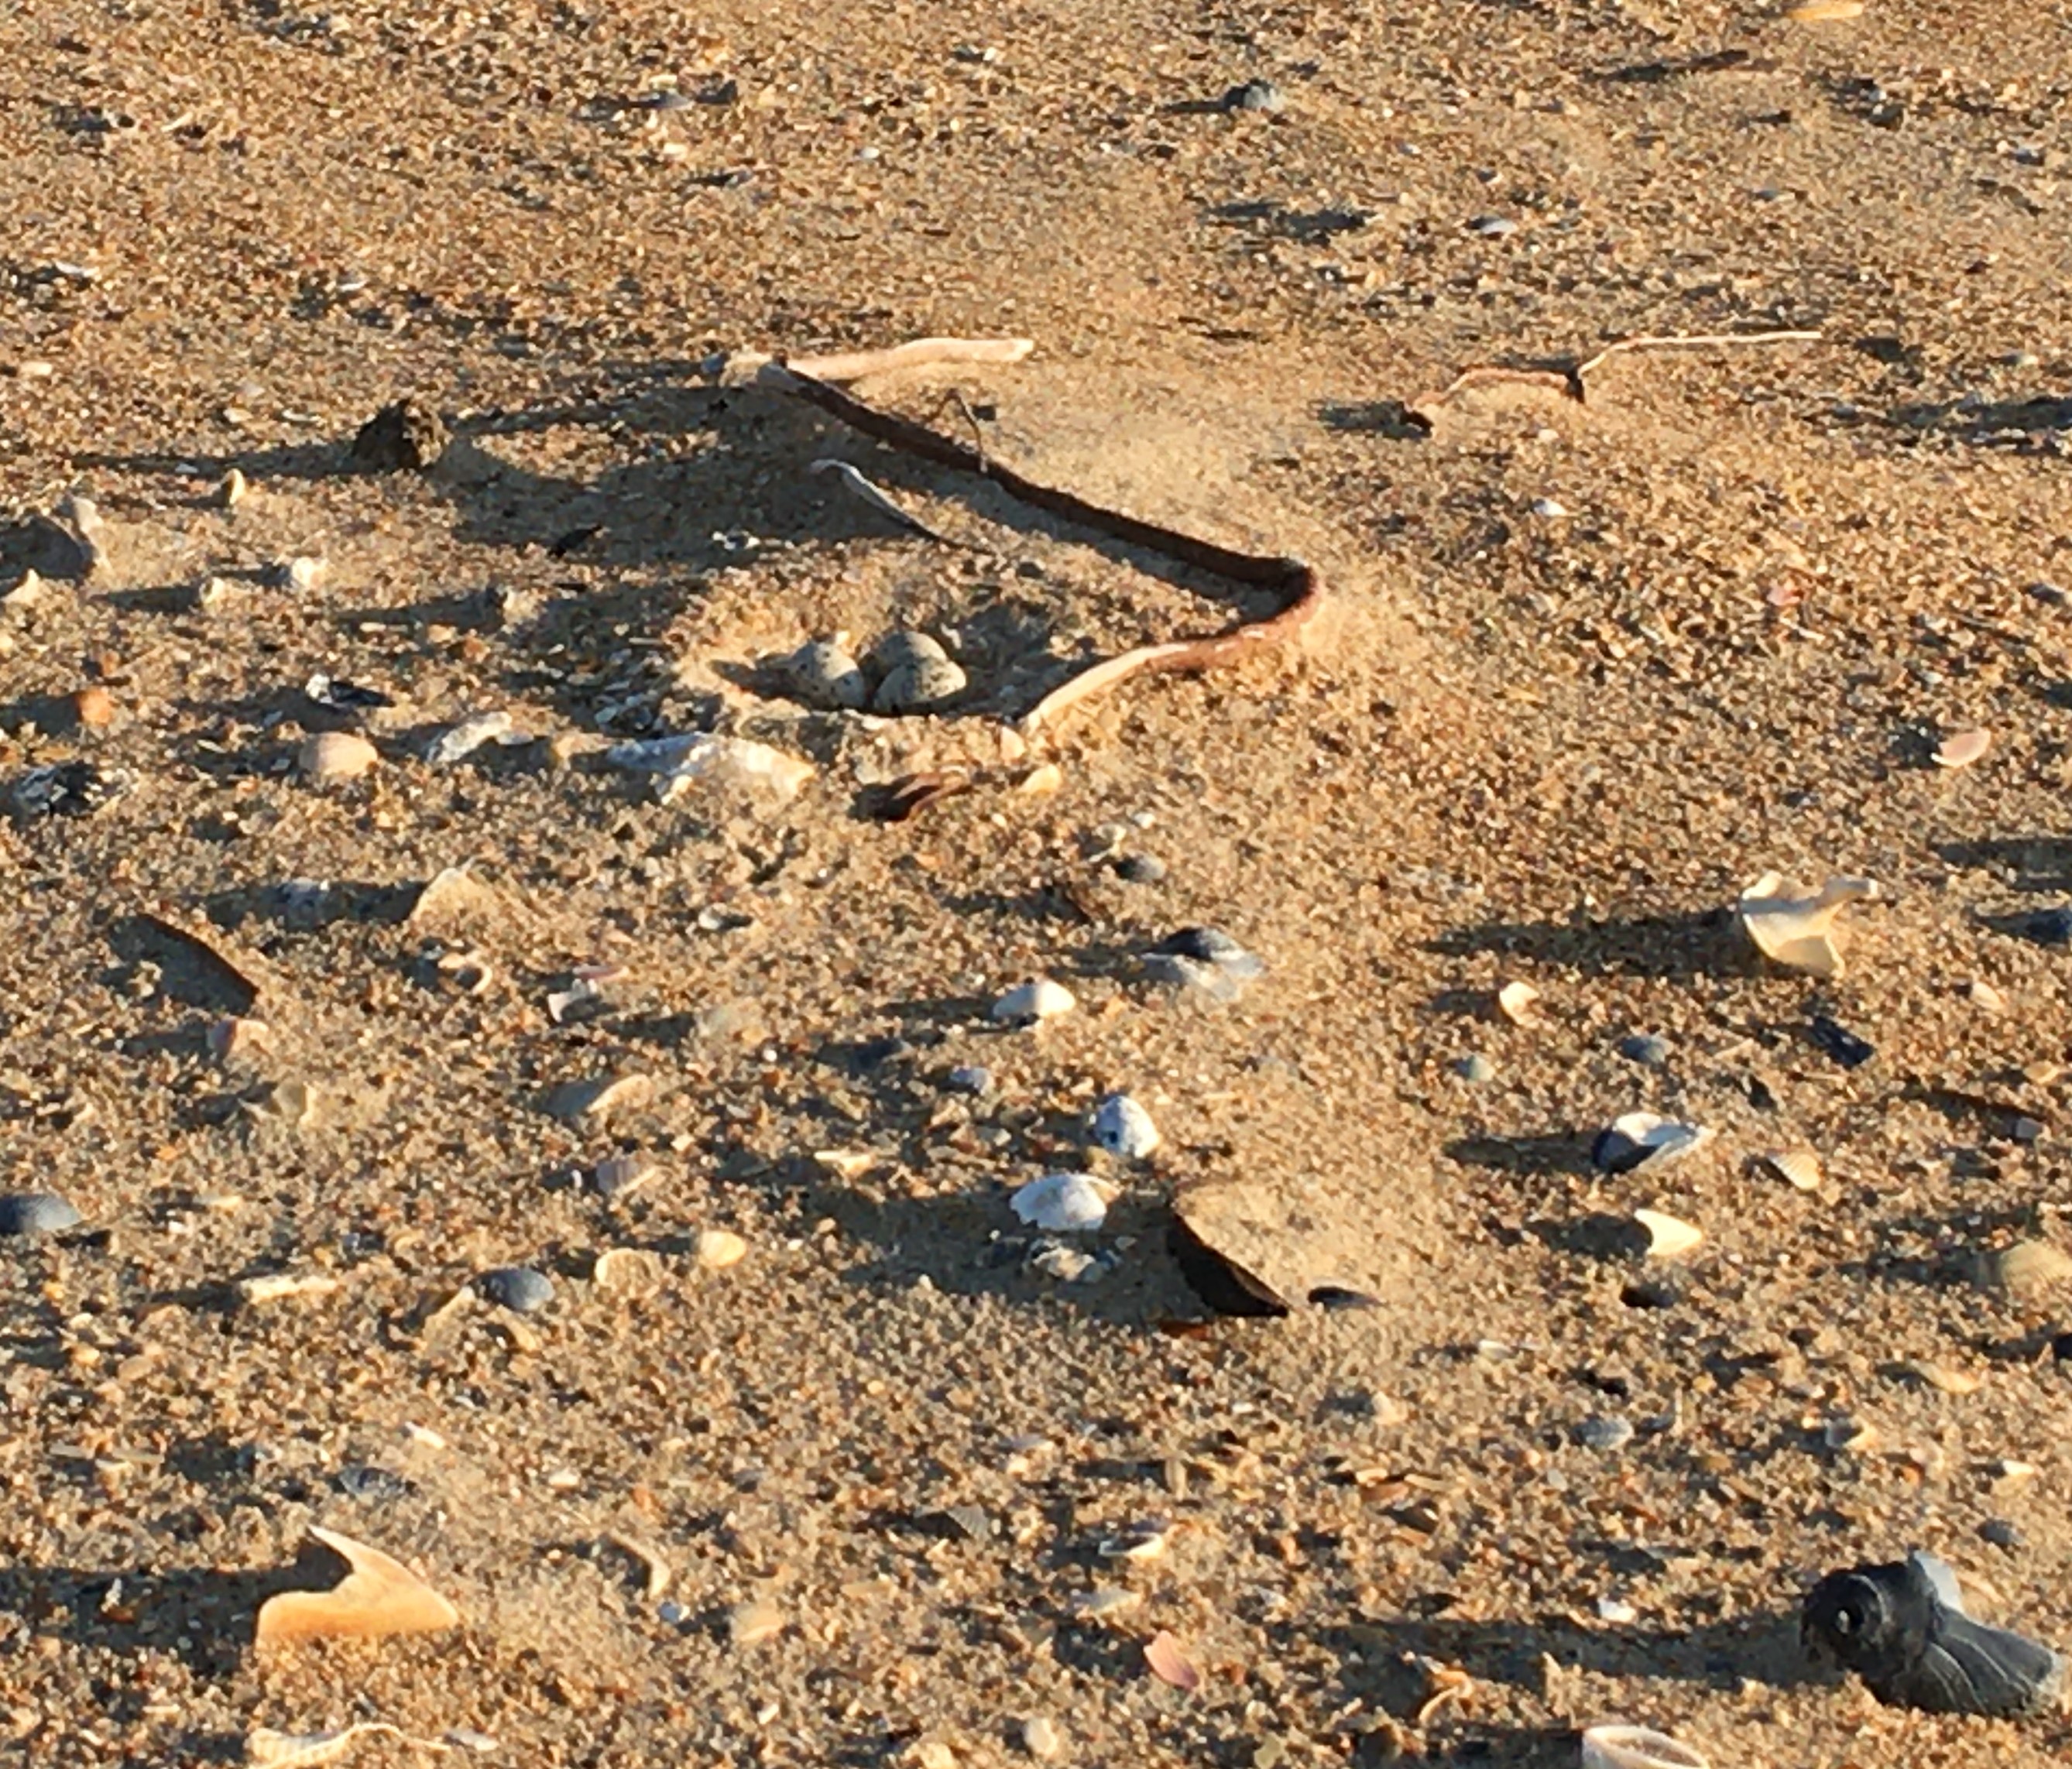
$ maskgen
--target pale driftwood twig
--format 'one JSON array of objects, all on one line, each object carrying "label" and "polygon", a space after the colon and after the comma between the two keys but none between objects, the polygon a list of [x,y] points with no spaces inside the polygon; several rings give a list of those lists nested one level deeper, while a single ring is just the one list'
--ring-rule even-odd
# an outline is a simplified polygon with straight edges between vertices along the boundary
[{"label": "pale driftwood twig", "polygon": [[1429,421],[1429,412],[1449,403],[1458,393],[1477,385],[1506,384],[1546,388],[1581,404],[1587,399],[1585,377],[1614,355],[1643,351],[1819,341],[1825,335],[1816,329],[1682,335],[1642,335],[1615,340],[1590,356],[1562,369],[1527,369],[1480,363],[1462,370],[1444,388],[1406,402],[1404,409]]}]

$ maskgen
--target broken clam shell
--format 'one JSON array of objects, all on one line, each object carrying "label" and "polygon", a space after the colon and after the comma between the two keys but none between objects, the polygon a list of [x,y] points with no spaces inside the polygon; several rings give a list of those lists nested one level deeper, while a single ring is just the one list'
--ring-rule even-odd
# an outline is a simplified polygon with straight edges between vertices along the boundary
[{"label": "broken clam shell", "polygon": [[1669,1214],[1651,1209],[1639,1209],[1634,1212],[1634,1219],[1649,1235],[1649,1256],[1671,1261],[1685,1257],[1704,1241],[1704,1231],[1696,1225]]},{"label": "broken clam shell", "polygon": [[1832,876],[1818,893],[1811,893],[1770,871],[1745,888],[1737,904],[1739,921],[1753,945],[1766,958],[1785,968],[1823,978],[1840,977],[1844,967],[1836,916],[1849,903],[1876,897],[1878,886],[1869,878]]},{"label": "broken clam shell", "polygon": [[1716,1133],[1708,1127],[1667,1119],[1644,1110],[1625,1114],[1600,1133],[1593,1146],[1592,1158],[1596,1165],[1607,1172],[1624,1173],[1651,1163],[1666,1164],[1708,1144]]},{"label": "broken clam shell", "polygon": [[1103,1226],[1109,1203],[1119,1194],[1119,1188],[1081,1173],[1051,1173],[1019,1188],[1010,1201],[1016,1217],[1023,1222],[1047,1233],[1093,1232]]},{"label": "broken clam shell", "polygon": [[1964,768],[1984,758],[1992,745],[1991,733],[1981,729],[1971,729],[1951,733],[1941,740],[1930,758],[1936,767],[1953,770]]}]

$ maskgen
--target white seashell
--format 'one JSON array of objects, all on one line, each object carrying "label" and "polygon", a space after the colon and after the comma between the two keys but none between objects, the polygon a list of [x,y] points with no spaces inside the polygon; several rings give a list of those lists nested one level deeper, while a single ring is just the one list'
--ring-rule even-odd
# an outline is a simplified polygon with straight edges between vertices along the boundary
[{"label": "white seashell", "polygon": [[375,766],[380,757],[373,744],[354,733],[330,730],[311,736],[302,746],[298,762],[303,775],[314,783],[324,784],[358,778]]},{"label": "white seashell", "polygon": [[1128,1094],[1114,1092],[1100,1101],[1093,1114],[1092,1128],[1094,1141],[1107,1152],[1127,1160],[1145,1159],[1159,1147],[1163,1139],[1147,1110]]},{"label": "white seashell", "polygon": [[1531,515],[1544,519],[1558,519],[1566,517],[1568,514],[1568,509],[1557,500],[1548,497],[1540,497],[1534,499],[1530,507]]},{"label": "white seashell", "polygon": [[1515,1024],[1526,1025],[1535,1022],[1540,992],[1527,983],[1515,980],[1503,985],[1497,992],[1496,1001],[1498,1008],[1504,1016]]},{"label": "white seashell", "polygon": [[1699,1751],[1668,1735],[1643,1726],[1628,1725],[1607,1725],[1586,1729],[1582,1735],[1581,1769],[1709,1769],[1708,1760]]},{"label": "white seashell", "polygon": [[454,764],[490,742],[506,740],[512,732],[513,722],[508,711],[493,710],[471,716],[444,731],[426,747],[426,759],[435,767]]},{"label": "white seashell", "polygon": [[791,800],[816,770],[812,764],[758,742],[703,733],[616,744],[606,751],[606,760],[616,766],[658,776],[657,793],[663,802],[671,802],[693,784],[753,794],[767,794],[781,801]]},{"label": "white seashell", "polygon": [[724,1270],[741,1262],[749,1249],[744,1238],[729,1230],[709,1229],[700,1231],[694,1242],[693,1254],[699,1265],[709,1270]]},{"label": "white seashell", "polygon": [[1667,1213],[1648,1209],[1635,1210],[1633,1219],[1649,1234],[1649,1255],[1667,1260],[1679,1260],[1696,1249],[1704,1239],[1704,1231],[1698,1226]]},{"label": "white seashell", "polygon": [[1952,770],[1964,768],[1984,758],[1992,746],[1992,733],[1980,728],[1953,732],[1942,739],[1931,758],[1935,766]]},{"label": "white seashell", "polygon": [[1063,985],[1046,978],[1038,978],[1008,991],[993,1005],[991,1018],[1005,1023],[1026,1024],[1051,1019],[1071,1012],[1076,1005],[1076,997]]},{"label": "white seashell", "polygon": [[298,592],[306,592],[314,589],[321,581],[325,572],[325,565],[323,560],[307,556],[298,556],[288,560],[282,568],[283,580],[287,586]]},{"label": "white seashell", "polygon": [[1984,979],[1975,978],[1968,980],[1963,987],[1967,997],[1984,1012],[1996,1013],[2004,1011],[2007,1005],[2007,999],[2002,991]]},{"label": "white seashell", "polygon": [[1650,1112],[1637,1111],[1622,1115],[1597,1137],[1592,1155],[1597,1166],[1608,1172],[1625,1172],[1649,1164],[1667,1164],[1710,1143],[1716,1133],[1709,1128],[1664,1118]]},{"label": "white seashell", "polygon": [[1840,909],[1852,901],[1875,898],[1878,886],[1868,878],[1833,876],[1817,894],[1808,895],[1773,871],[1762,876],[1743,891],[1737,905],[1739,919],[1751,941],[1766,958],[1786,968],[1821,977],[1839,977],[1844,970],[1840,947],[1833,922]]},{"label": "white seashell", "polygon": [[1812,1150],[1802,1147],[1766,1153],[1762,1158],[1762,1164],[1797,1190],[1808,1193],[1817,1191],[1822,1183],[1823,1173],[1819,1158]]},{"label": "white seashell", "polygon": [[1119,1188],[1083,1174],[1054,1172],[1021,1186],[1010,1201],[1018,1219],[1042,1231],[1051,1233],[1092,1232],[1103,1226],[1109,1203],[1119,1194]]}]

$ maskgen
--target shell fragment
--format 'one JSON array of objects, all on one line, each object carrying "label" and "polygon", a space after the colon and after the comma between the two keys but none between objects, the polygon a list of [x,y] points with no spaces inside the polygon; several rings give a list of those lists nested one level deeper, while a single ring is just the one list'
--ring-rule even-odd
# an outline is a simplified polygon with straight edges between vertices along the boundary
[{"label": "shell fragment", "polygon": [[1762,875],[1744,890],[1737,903],[1739,921],[1751,942],[1766,958],[1786,969],[1823,978],[1840,977],[1844,968],[1836,917],[1848,903],[1875,898],[1878,886],[1867,877],[1832,876],[1818,893],[1809,893],[1774,871]]}]

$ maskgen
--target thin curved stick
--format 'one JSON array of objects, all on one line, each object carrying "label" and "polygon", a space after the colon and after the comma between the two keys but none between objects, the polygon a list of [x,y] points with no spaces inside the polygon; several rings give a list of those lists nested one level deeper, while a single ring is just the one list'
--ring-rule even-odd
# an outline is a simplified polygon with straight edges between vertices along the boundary
[{"label": "thin curved stick", "polygon": [[1637,335],[1614,341],[1595,354],[1564,369],[1522,369],[1480,363],[1464,369],[1444,388],[1407,402],[1404,409],[1429,421],[1429,412],[1450,402],[1458,394],[1478,385],[1506,384],[1546,388],[1580,403],[1586,403],[1585,376],[1614,355],[1640,351],[1820,341],[1825,335],[1816,330],[1778,330],[1759,332]]},{"label": "thin curved stick", "polygon": [[1020,502],[1068,522],[1248,586],[1267,588],[1278,593],[1282,604],[1272,617],[1215,634],[1138,647],[1091,667],[1048,694],[1020,723],[1024,735],[1034,737],[1050,729],[1064,713],[1082,701],[1134,675],[1156,671],[1199,672],[1231,666],[1251,655],[1285,644],[1318,613],[1325,591],[1319,573],[1299,558],[1244,553],[1090,502],[1071,493],[1034,482],[952,437],[859,400],[824,380],[773,361],[758,371],[758,382],[804,399],[860,433],[901,452],[984,478]]}]

